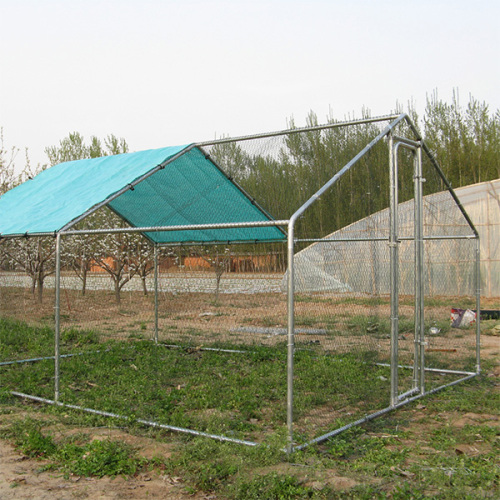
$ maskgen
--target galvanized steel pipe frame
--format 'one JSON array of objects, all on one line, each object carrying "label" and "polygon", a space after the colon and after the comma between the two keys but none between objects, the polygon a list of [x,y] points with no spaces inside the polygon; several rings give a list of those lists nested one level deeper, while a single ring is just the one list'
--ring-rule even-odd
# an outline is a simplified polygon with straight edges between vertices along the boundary
[{"label": "galvanized steel pipe frame", "polygon": [[415,239],[415,311],[418,311],[418,319],[416,319],[415,332],[415,359],[414,363],[417,367],[414,373],[414,389],[418,388],[421,394],[425,394],[425,323],[424,284],[423,280],[424,266],[423,223],[423,183],[422,154],[422,149],[420,145],[416,150],[414,157],[415,195],[415,217],[414,221]]},{"label": "galvanized steel pipe frame", "polygon": [[336,122],[324,125],[309,126],[298,128],[287,129],[279,131],[235,137],[231,137],[196,143],[195,145],[199,147],[203,147],[221,144],[259,139],[263,139],[286,135],[291,135],[306,132],[318,131],[351,126],[388,121],[392,122],[402,116],[401,114],[391,114],[376,117],[350,120],[346,121]]},{"label": "galvanized steel pipe frame", "polygon": [[[118,228],[114,230],[86,230],[78,231],[70,230],[56,234],[55,257],[56,262],[55,283],[55,350],[54,360],[55,364],[54,389],[54,401],[59,403],[60,391],[60,293],[61,259],[61,240],[62,236],[70,236],[76,234],[92,234],[127,233],[142,232],[146,229],[149,231],[161,231],[165,230],[170,231],[179,230],[180,227],[200,230],[208,228],[242,228],[270,226],[282,226],[288,224],[289,221],[271,221],[263,221],[240,223],[210,224],[185,226],[170,226],[155,228]],[[154,307],[155,311],[154,338],[155,343],[158,344],[158,244],[154,245],[154,278],[155,300]]]},{"label": "galvanized steel pipe frame", "polygon": [[479,375],[481,371],[480,348],[480,318],[481,308],[480,304],[481,284],[480,257],[480,241],[478,236],[476,239],[476,259],[475,263],[476,293],[476,373]]},{"label": "galvanized steel pipe frame", "polygon": [[[322,238],[303,238],[295,239],[296,242],[326,243],[324,244],[340,242],[362,242],[389,241],[389,237],[355,237],[353,238],[345,237],[343,238],[332,238],[328,239]],[[475,235],[458,235],[454,236],[448,235],[432,235],[428,236],[423,236],[422,241],[445,240],[458,240],[462,239],[467,240],[473,240],[477,239]],[[414,241],[416,238],[409,236],[400,236],[398,241]]]},{"label": "galvanized steel pipe frame", "polygon": [[390,131],[388,135],[389,159],[390,197],[389,225],[390,275],[390,364],[390,405],[395,406],[398,402],[398,363],[399,311],[399,253],[398,230],[398,178],[397,149],[394,144],[392,133]]},{"label": "galvanized steel pipe frame", "polygon": [[[89,230],[75,231],[70,229],[74,224],[102,206],[106,205],[111,199],[107,200],[67,226],[56,234],[56,294],[55,317],[56,330],[55,363],[56,368],[55,383],[55,403],[59,404],[59,377],[60,295],[60,235],[129,232],[178,231],[184,229],[196,229],[268,226],[288,226],[288,236],[287,249],[289,270],[288,277],[288,304],[287,359],[287,419],[288,439],[287,450],[290,454],[295,449],[301,449],[293,445],[293,400],[294,350],[294,229],[297,219],[328,190],[355,164],[363,157],[383,138],[389,137],[390,170],[394,176],[393,165],[392,132],[398,124],[405,120],[435,167],[477,238],[477,231],[452,189],[430,151],[422,140],[418,131],[406,114],[401,114],[378,118],[352,121],[323,126],[295,129],[280,132],[193,144],[164,164],[169,163],[194,147],[238,140],[247,140],[301,132],[307,130],[319,130],[358,124],[392,120],[390,124],[375,137],[371,142],[340,170],[319,190],[296,211],[288,221],[273,221],[257,224],[252,223],[234,224],[219,224],[191,226],[170,226],[159,228],[129,228],[106,230]],[[396,395],[396,400],[384,413],[416,398],[412,398],[402,403],[398,401]],[[395,257],[397,257],[396,231],[393,230],[390,243],[395,245]],[[396,369],[396,381],[391,376],[392,396],[397,388],[397,368]],[[479,344],[479,320],[476,325],[477,346]],[[411,144],[411,140],[397,137],[401,143]],[[397,191],[392,186],[391,195],[396,197],[393,201],[397,201]],[[391,322],[393,326],[398,317],[391,314]],[[477,309],[479,313],[479,285],[477,291]],[[395,356],[391,355],[391,359],[397,359],[397,343],[395,343]],[[166,165],[161,165],[154,171],[147,174],[146,178]],[[477,371],[479,374],[479,350],[477,350]],[[48,236],[46,232],[29,236]],[[471,377],[467,377],[444,387],[457,383]],[[365,421],[364,419],[351,424],[356,425]],[[188,432],[200,435],[205,434],[187,430]],[[219,439],[224,437],[218,436],[209,436]],[[372,418],[383,413],[377,412]],[[479,263],[475,266],[479,270]],[[335,432],[342,432],[343,428]],[[141,178],[137,183],[145,179]]]},{"label": "galvanized steel pipe frame", "polygon": [[158,244],[155,243],[154,246],[154,340],[156,344],[158,344],[159,338],[159,324],[158,320],[159,316],[159,311],[158,288],[158,275],[159,271],[158,266],[159,266],[158,259]]},{"label": "galvanized steel pipe frame", "polygon": [[[415,309],[414,348],[413,383],[412,389],[404,394],[413,393],[418,390],[422,395],[425,391],[424,387],[425,345],[424,322],[424,294],[422,277],[424,268],[423,257],[423,217],[422,162],[420,142],[412,141],[408,139],[394,136],[392,140],[398,140],[393,146],[392,165],[393,177],[391,177],[391,188],[396,190],[396,199],[391,198],[391,201],[395,201],[395,207],[390,210],[395,221],[394,225],[395,235],[393,245],[397,250],[400,240],[397,223],[398,215],[397,191],[398,187],[398,151],[400,147],[409,149],[413,153],[414,207],[414,241]],[[397,368],[399,363],[398,358],[399,327],[391,331],[391,404],[396,404],[402,397],[398,392]],[[396,282],[395,288],[391,287],[391,319],[395,313],[398,317],[399,293],[398,295],[399,279],[398,273],[399,265],[399,255],[395,251],[396,255],[391,254],[395,259],[395,263],[391,263],[391,271],[396,273],[394,278]],[[395,323],[391,321],[391,327]]]},{"label": "galvanized steel pipe frame", "polygon": [[[397,264],[398,260],[397,237],[397,175],[395,171],[393,130],[404,120],[409,126],[415,136],[415,141],[397,136],[398,143],[409,147],[416,148],[417,152],[420,172],[422,163],[421,150],[423,149],[445,184],[451,195],[464,216],[475,237],[479,238],[478,232],[443,173],[439,165],[429,149],[425,144],[419,132],[407,114],[403,113],[397,116],[393,116],[394,120],[349,162],[342,168],[319,190],[312,196],[291,216],[288,226],[288,302],[288,364],[287,415],[287,452],[291,453],[295,450],[293,439],[293,364],[294,342],[294,228],[297,219],[341,178],[347,171],[371,150],[381,140],[387,136],[389,144],[389,167],[391,179],[391,233],[389,237],[389,243],[391,247],[391,283],[396,287],[391,292],[391,383],[390,406],[385,412],[398,407],[407,402],[401,403],[397,394],[398,346],[398,323],[396,291],[397,291],[398,273]],[[423,345],[423,313],[420,318],[419,337],[419,350],[418,363],[421,367],[419,374],[420,390],[421,395],[410,399],[415,399],[426,394],[423,382],[425,371]],[[423,297],[420,297],[418,306],[423,308]],[[479,313],[479,291],[477,297],[477,309]],[[423,236],[422,232],[418,245],[422,244]],[[479,340],[479,326],[477,325],[477,337]],[[421,201],[418,210],[421,215]],[[473,376],[469,376],[461,380],[467,380]],[[419,197],[423,196],[420,191]]]},{"label": "galvanized steel pipe frame", "polygon": [[56,258],[55,281],[55,352],[54,357],[55,365],[54,370],[55,374],[54,385],[54,400],[58,402],[60,394],[60,288],[61,266],[61,234],[59,233],[56,237],[55,260]]},{"label": "galvanized steel pipe frame", "polygon": [[11,391],[12,395],[39,402],[66,408],[78,410],[93,414],[122,420],[131,421],[144,425],[157,428],[184,433],[197,436],[207,437],[221,441],[229,442],[251,446],[258,446],[256,442],[242,440],[185,428],[178,427],[142,419],[131,419],[130,417],[110,412],[103,411],[65,403],[58,401],[22,393],[15,391]]},{"label": "galvanized steel pipe frame", "polygon": [[391,133],[391,132],[407,115],[400,115],[382,131],[350,161],[345,165],[320,189],[303,204],[290,218],[288,226],[288,280],[287,287],[288,297],[287,301],[288,311],[287,315],[288,319],[287,340],[287,358],[288,362],[287,373],[287,450],[289,454],[294,451],[293,430],[293,411],[294,395],[293,391],[294,365],[294,230],[296,222],[300,216],[338,181],[345,173],[371,150],[380,141]]},{"label": "galvanized steel pipe frame", "polygon": [[391,405],[383,409],[367,415],[357,420],[314,439],[296,447],[294,449],[298,451],[327,440],[349,429],[370,421],[402,407],[410,403],[438,392],[446,388],[454,386],[472,379],[478,376],[478,374],[474,373],[449,383],[433,389],[423,394],[419,394],[410,398],[398,402],[394,405]]}]

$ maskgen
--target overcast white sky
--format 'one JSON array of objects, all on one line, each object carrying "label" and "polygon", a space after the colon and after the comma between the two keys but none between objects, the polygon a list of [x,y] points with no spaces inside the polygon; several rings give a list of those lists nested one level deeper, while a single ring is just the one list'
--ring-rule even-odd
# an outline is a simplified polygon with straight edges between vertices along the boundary
[{"label": "overcast white sky", "polygon": [[111,133],[126,139],[132,151],[212,139],[223,134],[234,136],[286,128],[289,117],[301,126],[312,109],[323,123],[329,114],[340,119],[349,114],[359,116],[364,105],[376,116],[393,111],[397,101],[404,105],[412,98],[421,113],[425,107],[426,95],[437,89],[442,100],[450,101],[454,87],[459,89],[462,103],[467,104],[469,93],[495,110],[500,108],[500,0],[141,0],[0,0],[0,121],[6,146],[28,147],[32,163],[46,163],[44,148],[57,143],[71,131],[103,137]]}]

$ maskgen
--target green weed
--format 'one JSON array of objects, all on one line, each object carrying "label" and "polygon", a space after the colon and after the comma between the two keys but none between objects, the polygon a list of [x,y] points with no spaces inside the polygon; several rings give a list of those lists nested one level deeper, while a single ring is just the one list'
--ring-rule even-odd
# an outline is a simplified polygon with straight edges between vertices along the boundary
[{"label": "green weed", "polygon": [[[89,442],[89,437],[81,434],[60,442],[43,429],[49,422],[28,420],[10,424],[9,431],[2,431],[27,455],[47,459],[52,467],[66,474],[101,476],[133,475],[147,467],[156,467],[182,478],[191,494],[206,491],[226,499],[285,499],[289,498],[344,499],[419,499],[494,498],[500,479],[496,463],[497,431],[487,420],[458,428],[444,423],[443,412],[496,414],[500,401],[495,389],[496,378],[484,375],[429,397],[418,417],[435,424],[416,434],[412,433],[413,406],[347,431],[322,444],[288,456],[283,451],[286,444],[286,347],[253,345],[246,354],[204,351],[194,345],[181,349],[168,349],[147,341],[98,343],[99,335],[68,328],[62,336],[63,344],[92,352],[61,360],[61,401],[139,418],[261,442],[261,446],[249,447],[186,436],[174,438],[160,430],[153,431],[156,439],[177,439],[179,447],[171,458],[147,462],[128,446],[108,440]],[[375,365],[380,359],[377,351],[323,355],[315,345],[295,352],[295,436],[298,441],[348,423],[388,403],[388,368]],[[51,398],[53,394],[54,362],[50,360],[2,367],[2,404],[23,405],[23,411],[30,411],[35,404],[14,403],[8,392],[13,389]],[[5,355],[21,355],[27,359],[45,348],[48,356],[53,355],[53,330],[34,329],[21,322],[0,322],[0,348]],[[51,419],[74,426],[110,425],[110,420],[102,416],[76,412],[60,407],[42,407]],[[342,491],[336,491],[319,482],[327,470],[362,483]],[[359,316],[350,319],[351,331],[366,334],[367,325],[378,323],[374,338],[388,330],[387,322]],[[457,452],[457,445],[483,445],[476,457]],[[137,433],[144,431],[132,421],[119,420],[119,425]],[[426,374],[430,384],[445,380],[441,375]],[[212,342],[209,347],[230,348],[235,346],[222,342]],[[410,330],[411,318],[402,318],[399,325]],[[295,471],[286,461],[293,461],[297,466]],[[304,316],[304,325],[313,320]],[[484,370],[493,367],[485,361]]]},{"label": "green weed", "polygon": [[129,476],[134,474],[146,464],[145,460],[138,457],[130,446],[120,442],[108,440],[101,441],[97,440],[88,442],[88,436],[80,434],[62,444],[57,444],[52,435],[42,433],[43,427],[42,423],[29,418],[22,420],[16,421],[11,425],[6,433],[13,441],[15,445],[28,457],[49,459],[52,463],[44,468],[55,468],[65,472],[83,476],[93,476],[100,477],[109,476],[113,477],[119,475]]},{"label": "green weed", "polygon": [[15,444],[26,456],[34,458],[43,458],[52,456],[56,451],[56,446],[52,437],[53,436],[47,435],[47,436],[42,433],[42,426],[43,425],[29,418],[23,421],[16,421],[9,432],[9,433],[14,440]]},{"label": "green weed", "polygon": [[63,471],[81,476],[90,476],[101,477],[108,476],[113,477],[118,475],[129,476],[134,475],[138,470],[144,466],[145,460],[138,458],[132,448],[123,443],[109,440],[95,440],[82,446],[73,443],[69,443],[61,447],[57,452],[54,457]]}]

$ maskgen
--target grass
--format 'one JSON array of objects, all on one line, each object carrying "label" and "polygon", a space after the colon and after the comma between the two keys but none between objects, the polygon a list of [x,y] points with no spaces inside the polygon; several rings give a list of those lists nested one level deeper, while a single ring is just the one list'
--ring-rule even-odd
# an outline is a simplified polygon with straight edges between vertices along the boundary
[{"label": "grass", "polygon": [[[500,475],[498,463],[498,428],[491,425],[493,402],[475,406],[475,418],[463,426],[459,422],[468,412],[443,415],[443,405],[455,408],[467,408],[472,395],[476,401],[486,401],[491,398],[495,382],[489,377],[483,376],[457,388],[450,389],[426,400],[426,405],[413,406],[343,433],[322,444],[286,457],[283,453],[284,433],[280,432],[266,440],[263,446],[251,448],[199,438],[185,437],[177,441],[176,450],[170,458],[145,460],[139,451],[118,441],[91,441],[85,434],[65,438],[59,427],[57,441],[49,430],[61,416],[52,416],[50,420],[26,418],[13,421],[1,436],[10,440],[27,456],[45,459],[45,468],[79,476],[133,476],[148,468],[153,468],[164,474],[183,478],[185,494],[203,493],[225,499],[308,499],[440,499],[444,500],[488,498],[498,498]],[[172,441],[173,436],[156,431],[157,440]],[[145,431],[132,427],[128,430],[139,435]],[[65,423],[72,428],[76,424],[71,419]]]},{"label": "grass", "polygon": [[[116,341],[101,345],[91,333],[84,332],[80,341],[74,332],[63,335],[65,345],[84,346],[90,350],[78,356],[61,359],[60,402],[124,415],[133,420],[137,418],[151,420],[168,425],[227,435],[231,437],[261,441],[266,435],[277,431],[286,421],[286,352],[284,347],[253,346],[247,353],[220,353],[197,348],[169,349],[150,342],[137,340],[133,345],[125,341]],[[387,368],[377,368],[374,372],[366,369],[366,363],[376,360],[376,355],[371,352],[324,357],[311,349],[297,351],[295,358],[296,384],[295,418],[300,429],[306,430],[308,422],[314,419],[313,409],[319,405],[343,407],[350,404],[352,416],[387,403],[387,398],[380,399],[381,394],[387,394]],[[51,358],[39,362],[3,367],[2,379],[5,398],[9,389],[49,399],[53,398],[54,363]],[[332,424],[331,419],[314,425],[309,431],[309,438],[314,437],[311,433],[327,432]],[[23,335],[29,337],[39,334],[26,326]],[[213,343],[213,347],[232,347]]]},{"label": "grass", "polygon": [[[499,427],[494,418],[500,406],[495,377],[487,376],[493,365],[484,362],[485,375],[448,389],[374,421],[355,427],[321,444],[287,456],[283,452],[285,437],[286,354],[282,347],[253,346],[247,354],[224,354],[191,348],[166,350],[146,341],[99,343],[98,333],[69,330],[61,338],[64,350],[77,349],[87,354],[62,360],[61,401],[127,414],[132,420],[118,424],[139,438],[146,435],[172,444],[176,450],[171,457],[147,461],[137,449],[116,440],[93,440],[82,434],[64,433],[78,426],[108,426],[114,423],[103,417],[19,401],[8,394],[11,388],[52,398],[53,388],[53,360],[2,368],[1,413],[11,418],[3,420],[0,435],[11,442],[28,457],[45,460],[44,467],[69,475],[98,477],[133,476],[149,468],[183,479],[186,494],[204,493],[227,499],[415,499],[498,498],[500,478],[498,463]],[[373,365],[378,356],[373,352],[320,356],[315,345],[295,353],[296,437],[304,439],[354,420],[357,416],[387,404],[388,368]],[[53,353],[53,332],[45,328],[34,329],[22,323],[1,321],[0,328],[2,360],[12,355],[27,357],[39,352]],[[261,446],[249,447],[155,430],[146,430],[132,421],[137,417],[152,417],[165,423],[260,441]],[[360,318],[352,318],[353,329],[370,326]],[[42,411],[50,418],[38,418]],[[378,321],[382,332],[385,324]]]}]

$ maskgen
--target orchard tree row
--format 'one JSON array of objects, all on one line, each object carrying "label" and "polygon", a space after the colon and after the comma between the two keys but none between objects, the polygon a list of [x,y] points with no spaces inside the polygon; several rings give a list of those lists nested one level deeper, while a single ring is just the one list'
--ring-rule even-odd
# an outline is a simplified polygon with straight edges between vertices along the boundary
[{"label": "orchard tree row", "polygon": [[[211,158],[252,197],[276,219],[286,219],[373,139],[381,129],[376,123],[359,125],[290,135],[277,139],[275,145],[269,140],[221,144],[207,149]],[[434,153],[446,176],[454,187],[500,178],[500,111],[491,112],[487,104],[470,97],[467,106],[461,106],[456,93],[450,103],[442,102],[435,93],[429,97],[422,119],[411,106],[407,112],[422,131],[426,143]],[[299,221],[296,233],[302,237],[321,237],[387,207],[389,201],[388,151],[385,143],[381,142],[311,207]],[[153,269],[153,247],[144,237],[132,234],[110,234],[105,236],[81,236],[64,239],[63,266],[81,279],[82,293],[86,290],[87,274],[93,265],[100,266],[113,280],[116,300],[119,304],[121,289],[135,276],[142,278],[144,293],[147,293],[146,279]],[[24,238],[17,240],[0,240],[0,266],[4,269],[21,270],[31,277],[33,295],[41,302],[45,278],[54,273],[54,238]],[[97,157],[128,152],[127,141],[111,135],[103,140],[93,136],[87,144],[82,135],[75,131],[55,145],[45,149],[51,166],[66,161]],[[23,170],[15,170],[17,148],[4,148],[3,135],[0,144],[0,194],[33,176],[44,167],[32,168],[27,153]],[[119,227],[126,224],[110,210],[104,207],[78,224],[77,228],[84,229]],[[405,201],[413,198],[413,174],[410,154],[403,154],[400,160],[399,201]],[[215,248],[212,253],[202,248],[192,250],[214,266],[218,285],[228,251]],[[445,186],[429,165],[424,162],[425,194],[440,191]],[[178,254],[169,248],[161,250],[160,258],[178,258]],[[319,125],[317,116],[311,112],[307,118],[307,126]],[[361,117],[370,117],[370,112],[364,108]],[[290,127],[296,127],[292,119]]]}]

